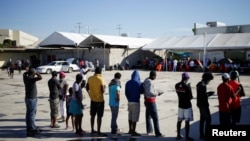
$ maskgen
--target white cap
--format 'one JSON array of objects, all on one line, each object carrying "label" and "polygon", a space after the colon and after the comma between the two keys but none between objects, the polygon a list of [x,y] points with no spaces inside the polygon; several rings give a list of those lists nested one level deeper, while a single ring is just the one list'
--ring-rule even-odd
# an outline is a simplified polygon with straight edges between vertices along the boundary
[{"label": "white cap", "polygon": [[226,79],[230,79],[230,77],[228,73],[223,73],[222,76],[222,78]]}]

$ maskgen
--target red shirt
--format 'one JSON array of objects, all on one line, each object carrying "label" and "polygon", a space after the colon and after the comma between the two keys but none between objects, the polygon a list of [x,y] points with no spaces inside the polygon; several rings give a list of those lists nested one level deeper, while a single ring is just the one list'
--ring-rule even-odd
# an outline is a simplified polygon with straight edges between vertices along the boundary
[{"label": "red shirt", "polygon": [[[240,92],[237,96],[232,99],[232,106],[231,104],[232,108],[231,106],[232,109],[236,109],[240,107],[241,106],[240,101],[240,96],[241,98],[240,94]],[[229,84],[233,89],[234,93],[236,93],[236,92],[239,88],[240,83],[239,82],[234,80],[231,80],[228,82]]]},{"label": "red shirt", "polygon": [[232,100],[234,93],[233,88],[227,83],[229,82],[225,82],[221,83],[217,88],[217,90],[219,105],[219,111],[222,112],[230,112],[230,108],[232,101]]}]

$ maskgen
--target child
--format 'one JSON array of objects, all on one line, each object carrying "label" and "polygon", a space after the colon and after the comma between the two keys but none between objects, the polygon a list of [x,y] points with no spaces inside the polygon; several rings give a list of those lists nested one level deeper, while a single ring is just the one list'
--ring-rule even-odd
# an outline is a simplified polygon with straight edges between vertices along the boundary
[{"label": "child", "polygon": [[66,122],[66,129],[69,129],[68,123],[68,119],[71,117],[73,131],[75,131],[74,119],[75,121],[73,114],[72,115],[69,111],[69,108],[72,97],[73,91],[72,87],[70,87],[69,90],[69,95],[66,95],[66,109],[67,113]]}]

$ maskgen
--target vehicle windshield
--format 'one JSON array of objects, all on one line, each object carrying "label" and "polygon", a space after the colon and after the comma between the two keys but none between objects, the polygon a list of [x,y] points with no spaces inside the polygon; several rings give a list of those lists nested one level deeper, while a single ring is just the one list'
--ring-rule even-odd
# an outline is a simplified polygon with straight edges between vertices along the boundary
[{"label": "vehicle windshield", "polygon": [[52,62],[47,65],[52,66],[56,65],[56,62]]}]

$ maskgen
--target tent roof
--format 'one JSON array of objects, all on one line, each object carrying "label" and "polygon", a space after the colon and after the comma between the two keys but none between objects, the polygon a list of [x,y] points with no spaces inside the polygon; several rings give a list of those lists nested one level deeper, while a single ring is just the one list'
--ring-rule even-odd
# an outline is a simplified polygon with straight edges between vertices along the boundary
[{"label": "tent roof", "polygon": [[78,44],[90,35],[86,34],[70,33],[66,32],[55,32],[53,33],[45,39],[38,44],[39,47],[52,47],[50,46],[60,47],[64,46],[71,47],[76,47],[76,45],[80,45]]},{"label": "tent roof", "polygon": [[204,50],[205,44],[208,51],[216,50],[235,49],[250,49],[250,33],[234,33],[232,34],[214,34],[198,35],[190,36],[170,37],[162,37],[155,40],[149,44],[142,48],[143,50],[160,49],[186,51]]},{"label": "tent roof", "polygon": [[147,38],[143,38],[125,37],[119,36],[101,35],[91,35],[81,42],[79,46],[81,47],[98,46],[98,45],[101,46],[105,44],[107,44],[111,46],[126,46],[128,48],[139,48],[144,46],[148,44],[153,41],[153,39]]}]

